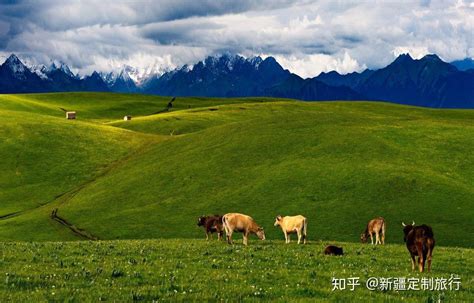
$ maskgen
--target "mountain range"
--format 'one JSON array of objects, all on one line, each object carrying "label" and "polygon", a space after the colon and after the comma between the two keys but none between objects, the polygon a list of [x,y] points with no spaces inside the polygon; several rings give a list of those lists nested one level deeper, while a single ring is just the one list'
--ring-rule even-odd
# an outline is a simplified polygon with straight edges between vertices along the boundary
[{"label": "mountain range", "polygon": [[62,62],[53,63],[49,66],[27,66],[13,53],[0,67],[0,93],[64,92],[69,91],[107,91],[125,93],[140,93],[176,96],[235,97],[262,96],[291,98],[310,101],[337,100],[366,100],[385,101],[403,104],[440,108],[474,108],[474,67],[471,59],[456,61],[451,64],[443,61],[437,56],[432,54],[416,60],[405,54],[401,55],[386,67],[376,70],[366,70],[360,73],[339,74],[335,71],[320,74],[313,78],[304,79],[283,68],[273,57],[262,58],[258,57],[245,58],[241,56],[227,54],[209,57],[192,66],[187,65],[162,74],[149,72],[146,76],[140,76],[135,68],[126,66],[118,72],[103,73],[95,71],[90,75],[83,77],[73,74],[68,66]]}]

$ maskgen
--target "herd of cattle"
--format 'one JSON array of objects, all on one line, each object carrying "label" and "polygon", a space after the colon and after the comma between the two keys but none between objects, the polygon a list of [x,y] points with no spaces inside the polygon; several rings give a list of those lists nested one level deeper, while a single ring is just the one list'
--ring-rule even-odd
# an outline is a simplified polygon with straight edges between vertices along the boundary
[{"label": "herd of cattle", "polygon": [[[233,245],[232,236],[234,232],[239,232],[243,234],[243,244],[247,246],[249,235],[254,234],[261,240],[265,240],[265,233],[263,228],[257,224],[253,218],[244,214],[234,213],[230,213],[223,215],[202,216],[198,218],[198,225],[204,228],[207,240],[211,237],[213,233],[217,233],[219,241],[221,240],[225,230],[227,242]],[[431,270],[432,253],[435,245],[434,235],[431,227],[426,225],[415,226],[415,221],[411,224],[402,223],[404,236],[404,240],[411,257],[413,271],[416,265],[415,258],[418,255],[418,267],[420,272],[424,271],[426,259],[428,262],[428,271]],[[307,238],[307,219],[303,216],[282,216],[278,215],[275,219],[274,226],[278,226],[281,228],[285,238],[285,243],[290,243],[290,235],[297,233],[298,243],[306,244]],[[363,243],[367,243],[369,236],[373,245],[375,235],[375,245],[380,244],[385,244],[385,235],[386,223],[384,217],[379,217],[369,221],[364,232],[361,235],[360,239]],[[324,254],[331,255],[343,255],[343,248],[332,245],[328,245],[324,250]]]}]

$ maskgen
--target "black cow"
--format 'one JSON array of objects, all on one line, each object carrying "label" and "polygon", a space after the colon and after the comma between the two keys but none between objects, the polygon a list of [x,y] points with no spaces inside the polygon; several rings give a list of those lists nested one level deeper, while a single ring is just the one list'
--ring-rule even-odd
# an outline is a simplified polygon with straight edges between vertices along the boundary
[{"label": "black cow", "polygon": [[325,248],[324,253],[326,255],[333,255],[338,256],[343,255],[343,248],[341,247],[336,246],[332,245],[329,245]]},{"label": "black cow", "polygon": [[214,215],[212,216],[202,216],[198,218],[198,221],[197,226],[201,226],[204,227],[205,232],[206,236],[206,240],[208,240],[210,236],[212,239],[212,233],[217,232],[218,236],[218,240],[222,240],[221,239],[223,235],[224,228],[222,222],[222,216],[220,215]]},{"label": "black cow", "polygon": [[403,229],[404,235],[404,240],[411,257],[412,265],[412,270],[415,270],[415,257],[418,256],[419,271],[422,272],[424,271],[425,261],[428,260],[428,273],[431,270],[432,254],[435,244],[434,234],[432,228],[429,226],[424,224],[419,226],[415,226],[415,221],[411,224],[407,225],[402,222]]}]

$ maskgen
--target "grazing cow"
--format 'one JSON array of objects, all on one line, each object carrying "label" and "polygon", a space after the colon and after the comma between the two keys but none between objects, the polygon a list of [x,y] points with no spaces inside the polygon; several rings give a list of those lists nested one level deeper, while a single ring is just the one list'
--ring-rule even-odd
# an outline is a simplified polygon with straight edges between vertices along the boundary
[{"label": "grazing cow", "polygon": [[222,220],[224,228],[226,232],[227,241],[229,244],[233,244],[232,235],[234,231],[241,232],[243,233],[243,244],[246,245],[248,244],[248,238],[249,234],[255,234],[261,240],[265,240],[265,234],[263,228],[258,225],[251,217],[243,214],[235,213],[228,213],[223,216]]},{"label": "grazing cow", "polygon": [[325,256],[326,255],[334,255],[336,256],[343,255],[343,248],[341,247],[336,246],[332,245],[327,245],[324,251]]},{"label": "grazing cow", "polygon": [[376,237],[375,245],[380,244],[384,244],[385,238],[385,229],[386,225],[385,221],[383,217],[379,217],[369,221],[365,230],[364,233],[361,234],[360,238],[362,243],[366,243],[369,236],[370,236],[371,240],[371,244],[374,244],[373,239],[373,233],[374,235],[375,233]]},{"label": "grazing cow", "polygon": [[201,226],[204,227],[205,232],[206,236],[206,240],[208,240],[210,236],[212,239],[212,233],[217,232],[218,236],[218,240],[221,240],[223,233],[224,229],[222,223],[222,216],[218,215],[214,215],[212,216],[202,216],[198,218],[198,221],[197,226]]},{"label": "grazing cow", "polygon": [[404,235],[404,240],[411,257],[412,265],[412,270],[415,270],[415,257],[418,256],[419,271],[422,272],[424,271],[425,261],[428,260],[428,272],[432,271],[431,270],[432,254],[435,244],[434,234],[431,227],[424,224],[420,226],[415,226],[415,221],[411,224],[407,225],[402,222],[403,229]]},{"label": "grazing cow", "polygon": [[290,243],[290,233],[297,233],[298,239],[298,245],[303,239],[303,243],[306,244],[307,232],[307,219],[303,216],[299,215],[295,216],[287,216],[283,217],[278,215],[275,220],[274,226],[280,226],[284,234],[286,244]]}]

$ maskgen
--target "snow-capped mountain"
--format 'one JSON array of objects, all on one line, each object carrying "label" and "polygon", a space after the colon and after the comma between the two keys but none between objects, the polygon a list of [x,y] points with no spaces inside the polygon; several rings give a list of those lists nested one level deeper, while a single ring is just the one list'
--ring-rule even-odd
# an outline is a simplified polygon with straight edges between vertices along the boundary
[{"label": "snow-capped mountain", "polygon": [[77,78],[76,77],[70,69],[68,65],[61,61],[52,61],[52,62],[48,69],[47,67],[46,73],[56,70],[60,70],[68,76],[73,78]]},{"label": "snow-capped mountain", "polygon": [[136,69],[130,66],[124,66],[119,72],[115,72],[103,73],[100,74],[102,78],[107,85],[107,87],[113,91],[118,92],[123,92],[128,93],[137,91],[137,87],[136,82],[131,77],[136,75]]},{"label": "snow-capped mountain", "polygon": [[38,76],[42,79],[44,80],[48,79],[48,77],[46,73],[47,69],[48,68],[44,65],[40,64],[41,65],[32,65],[30,68],[31,72],[35,73]]},{"label": "snow-capped mountain", "polygon": [[49,67],[42,65],[35,65],[28,67],[15,55],[12,53],[0,67],[0,93],[19,93],[42,92],[80,91],[109,91],[106,85],[99,76],[93,73],[91,76],[87,76],[82,79],[72,73],[70,69],[66,64],[59,62],[52,62]]},{"label": "snow-capped mountain", "polygon": [[260,57],[245,58],[239,55],[224,54],[220,56],[210,56],[203,60],[192,66],[187,65],[164,74],[160,77],[150,78],[143,86],[143,90],[148,93],[183,96],[214,96],[223,97],[246,96],[263,96],[265,89],[286,79],[290,73],[279,65],[274,58],[269,57],[264,60]]},{"label": "snow-capped mountain", "polygon": [[149,68],[142,69],[126,66],[115,72],[102,73],[94,72],[81,78],[74,74],[66,64],[54,60],[48,67],[41,65],[26,66],[16,55],[11,54],[0,67],[0,93],[60,92],[65,91],[110,91],[128,93],[139,92],[152,94],[181,96],[230,97],[264,96],[290,98],[313,101],[322,100],[379,100],[420,106],[454,108],[474,108],[474,69],[460,71],[452,65],[445,62],[435,55],[428,55],[416,60],[407,55],[401,55],[386,67],[377,70],[341,75],[336,72],[325,73],[313,78],[304,79],[286,70],[272,57],[263,58],[259,57],[245,58],[241,56],[226,54],[219,56],[211,56],[193,65],[186,65],[163,73],[164,69],[159,68],[157,64],[151,64]]},{"label": "snow-capped mountain", "polygon": [[16,55],[12,54],[12,55],[8,57],[3,65],[6,68],[10,69],[11,72],[13,77],[23,80],[27,77],[29,69],[22,63]]},{"label": "snow-capped mountain", "polygon": [[25,66],[16,55],[12,54],[6,60],[0,67],[0,92],[5,93],[10,93],[39,92],[44,92],[48,90],[43,84],[43,80],[36,74],[30,71],[30,69]]}]

